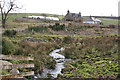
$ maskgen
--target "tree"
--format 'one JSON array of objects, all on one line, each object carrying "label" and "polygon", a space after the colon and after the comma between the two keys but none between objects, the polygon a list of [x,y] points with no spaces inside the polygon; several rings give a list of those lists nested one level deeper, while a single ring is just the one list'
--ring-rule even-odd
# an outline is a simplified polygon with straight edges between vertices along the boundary
[{"label": "tree", "polygon": [[6,23],[8,16],[9,12],[12,11],[13,11],[19,8],[16,3],[16,0],[0,0],[0,9],[2,20],[2,27],[5,28]]}]

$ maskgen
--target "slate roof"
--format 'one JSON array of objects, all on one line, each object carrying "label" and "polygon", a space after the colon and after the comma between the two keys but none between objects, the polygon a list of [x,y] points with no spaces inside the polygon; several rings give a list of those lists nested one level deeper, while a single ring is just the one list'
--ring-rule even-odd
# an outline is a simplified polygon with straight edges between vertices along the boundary
[{"label": "slate roof", "polygon": [[71,16],[76,18],[80,17],[81,19],[81,15],[76,13],[69,13]]},{"label": "slate roof", "polygon": [[92,17],[90,18],[89,18],[85,21],[95,21],[100,22],[102,21],[96,18]]}]

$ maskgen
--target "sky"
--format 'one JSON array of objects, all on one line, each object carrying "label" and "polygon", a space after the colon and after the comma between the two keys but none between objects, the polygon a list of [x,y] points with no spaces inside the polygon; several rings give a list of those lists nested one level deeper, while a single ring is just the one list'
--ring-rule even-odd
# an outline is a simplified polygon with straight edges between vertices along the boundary
[{"label": "sky", "polygon": [[22,9],[17,12],[24,13],[45,13],[54,14],[65,15],[67,13],[67,9],[68,10],[73,13],[77,13],[81,12],[82,16],[91,16],[89,15],[94,16],[111,16],[111,14],[114,16],[118,16],[118,3],[120,0],[19,0],[19,5],[20,3],[23,7]]}]

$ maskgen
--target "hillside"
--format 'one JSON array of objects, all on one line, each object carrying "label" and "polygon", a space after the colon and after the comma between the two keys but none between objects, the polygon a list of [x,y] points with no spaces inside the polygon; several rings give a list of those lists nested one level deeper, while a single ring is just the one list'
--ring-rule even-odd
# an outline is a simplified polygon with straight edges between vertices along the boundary
[{"label": "hillside", "polygon": [[[42,13],[10,13],[9,16],[8,22],[11,22],[17,18],[19,18],[31,16],[33,15],[38,16],[44,16],[53,17],[57,17],[61,20],[64,16],[64,15],[50,14]],[[100,19],[103,23],[105,25],[117,25],[118,24],[118,20],[117,19],[113,19],[101,18],[97,18]],[[83,17],[83,20],[85,20],[89,17]],[[1,15],[0,18],[1,20]]]},{"label": "hillside", "polygon": [[8,15],[9,17],[8,21],[12,22],[15,18],[19,18],[31,16],[33,15],[38,16],[42,16],[55,17],[59,17],[57,18],[62,19],[62,15],[50,14],[38,13],[11,13]]}]

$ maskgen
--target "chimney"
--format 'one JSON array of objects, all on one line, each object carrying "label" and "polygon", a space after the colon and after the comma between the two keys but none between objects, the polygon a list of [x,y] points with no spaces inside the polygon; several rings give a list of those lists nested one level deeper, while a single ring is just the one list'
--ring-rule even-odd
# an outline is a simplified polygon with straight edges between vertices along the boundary
[{"label": "chimney", "polygon": [[91,14],[90,16],[90,20],[92,18]]},{"label": "chimney", "polygon": [[80,17],[81,16],[81,12],[79,12]]},{"label": "chimney", "polygon": [[68,10],[67,13],[68,14],[71,12]]}]

